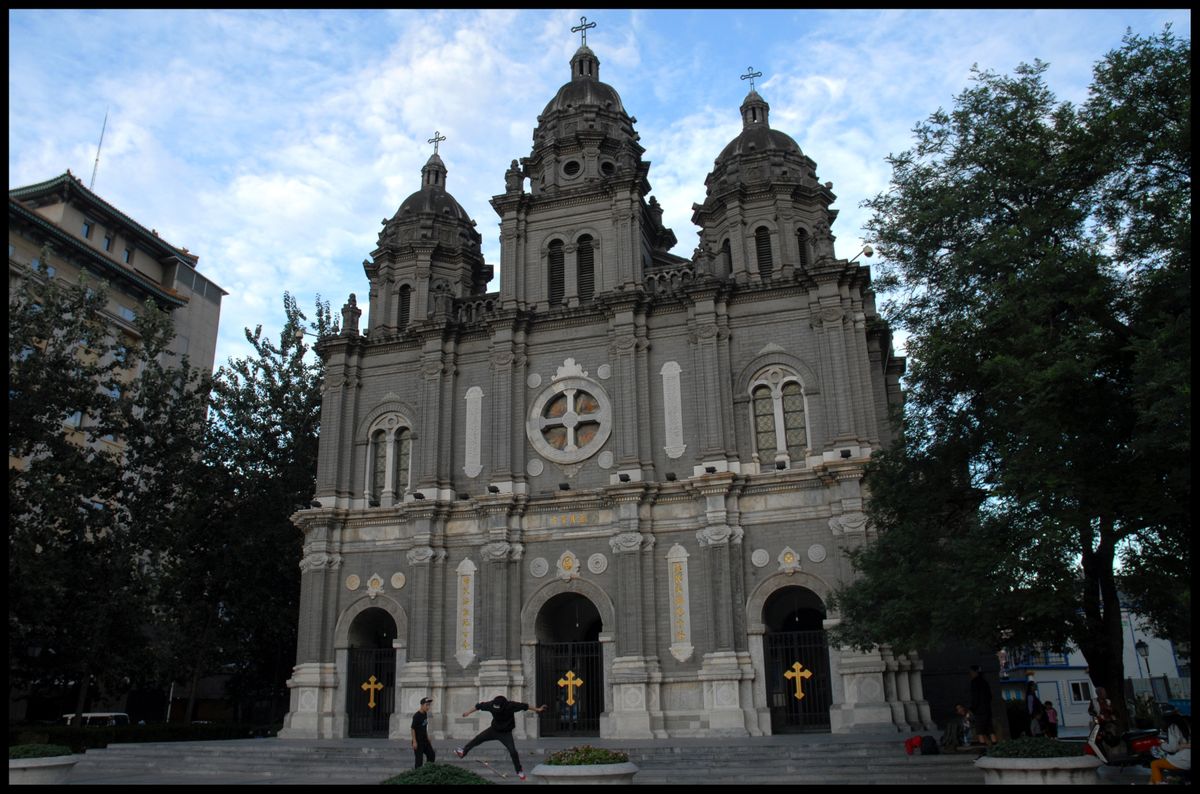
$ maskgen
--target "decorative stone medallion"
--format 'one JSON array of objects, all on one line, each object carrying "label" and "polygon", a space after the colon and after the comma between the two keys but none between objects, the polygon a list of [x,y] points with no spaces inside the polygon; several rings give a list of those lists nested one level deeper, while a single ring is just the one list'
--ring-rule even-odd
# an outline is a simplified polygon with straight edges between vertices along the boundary
[{"label": "decorative stone medallion", "polygon": [[300,698],[300,711],[309,712],[315,712],[317,705],[317,697],[315,692],[310,689],[306,689],[302,691]]},{"label": "decorative stone medallion", "polygon": [[537,476],[541,475],[544,469],[544,464],[540,459],[534,458],[527,462],[527,473],[533,476]]},{"label": "decorative stone medallion", "polygon": [[346,586],[348,590],[353,591],[357,590],[361,584],[361,580],[359,576],[351,573],[346,580]]},{"label": "decorative stone medallion", "polygon": [[537,388],[541,385],[542,381],[541,375],[537,373],[531,373],[527,379],[527,384],[530,389]]},{"label": "decorative stone medallion", "polygon": [[769,563],[770,557],[769,552],[765,549],[755,549],[750,559],[754,565],[759,568],[765,567]]},{"label": "decorative stone medallion", "polygon": [[779,567],[779,571],[790,574],[800,570],[800,564],[799,555],[789,547],[785,547],[778,557]]},{"label": "decorative stone medallion", "polygon": [[406,582],[406,576],[402,573],[398,572],[393,574],[390,580],[393,589],[398,590],[403,588]]},{"label": "decorative stone medallion", "polygon": [[611,468],[613,466],[614,458],[612,452],[606,450],[600,454],[597,462],[599,467],[606,470]]},{"label": "decorative stone medallion", "polygon": [[819,563],[825,560],[827,556],[827,552],[824,546],[820,544],[813,544],[808,550],[807,555],[810,560],[815,563]]},{"label": "decorative stone medallion", "polygon": [[543,577],[548,573],[549,567],[548,561],[542,557],[538,557],[531,560],[529,567],[531,575],[537,578]]},{"label": "decorative stone medallion", "polygon": [[611,367],[607,364],[602,364],[597,367],[597,376],[602,380],[608,380],[611,376]]},{"label": "decorative stone medallion", "polygon": [[566,580],[579,577],[579,563],[578,559],[574,553],[570,551],[565,551],[560,557],[557,564],[559,578]]},{"label": "decorative stone medallion", "polygon": [[608,566],[608,561],[604,554],[600,553],[595,553],[590,556],[588,560],[588,568],[591,573],[599,575],[605,572]]},{"label": "decorative stone medallion", "polygon": [[384,592],[383,584],[384,584],[382,577],[376,572],[367,582],[368,589],[366,594],[372,599]]}]

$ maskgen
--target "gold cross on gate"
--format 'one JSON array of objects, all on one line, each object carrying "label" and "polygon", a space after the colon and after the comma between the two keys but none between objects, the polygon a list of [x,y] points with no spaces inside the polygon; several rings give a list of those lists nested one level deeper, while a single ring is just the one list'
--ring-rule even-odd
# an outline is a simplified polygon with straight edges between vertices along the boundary
[{"label": "gold cross on gate", "polygon": [[378,691],[384,689],[384,684],[377,681],[374,675],[371,675],[369,679],[361,685],[362,691],[369,691],[369,700],[368,707],[372,709],[376,706],[374,695]]},{"label": "gold cross on gate", "polygon": [[564,680],[561,677],[557,683],[561,687],[567,687],[567,697],[566,704],[569,706],[574,705],[575,701],[574,696],[574,692],[575,688],[580,687],[584,684],[583,680],[575,677],[574,671],[568,671]]},{"label": "gold cross on gate", "polygon": [[802,679],[807,679],[812,677],[812,672],[804,668],[801,663],[795,662],[791,668],[783,676],[788,679],[794,679],[796,691],[794,697],[799,700],[804,699],[804,694],[802,690]]}]

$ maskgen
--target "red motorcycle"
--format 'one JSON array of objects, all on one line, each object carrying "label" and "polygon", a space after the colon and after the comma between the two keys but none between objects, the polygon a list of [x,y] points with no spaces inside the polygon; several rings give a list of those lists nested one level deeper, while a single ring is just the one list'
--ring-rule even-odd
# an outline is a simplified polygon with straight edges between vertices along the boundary
[{"label": "red motorcycle", "polygon": [[1148,767],[1155,758],[1154,750],[1162,744],[1162,739],[1157,729],[1136,729],[1120,734],[1113,730],[1110,722],[1103,726],[1098,723],[1092,726],[1087,738],[1085,752],[1097,757],[1107,765],[1118,767],[1141,766]]}]

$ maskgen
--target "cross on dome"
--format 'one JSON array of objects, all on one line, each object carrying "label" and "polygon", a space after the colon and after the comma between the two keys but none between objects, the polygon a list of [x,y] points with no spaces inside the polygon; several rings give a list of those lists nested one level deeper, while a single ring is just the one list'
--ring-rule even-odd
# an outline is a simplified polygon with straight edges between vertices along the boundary
[{"label": "cross on dome", "polygon": [[433,138],[427,140],[427,142],[434,144],[435,148],[434,155],[438,154],[438,146],[439,142],[447,140],[446,136],[441,136],[439,131],[435,131],[435,133]]},{"label": "cross on dome", "polygon": [[587,22],[586,16],[582,16],[580,20],[580,25],[572,27],[572,32],[581,32],[582,40],[582,46],[586,47],[586,31],[587,29],[596,27],[597,23],[593,22]]},{"label": "cross on dome", "polygon": [[754,71],[752,66],[748,66],[747,74],[739,76],[743,80],[750,79],[751,90],[754,90],[754,78],[763,76],[761,71]]}]

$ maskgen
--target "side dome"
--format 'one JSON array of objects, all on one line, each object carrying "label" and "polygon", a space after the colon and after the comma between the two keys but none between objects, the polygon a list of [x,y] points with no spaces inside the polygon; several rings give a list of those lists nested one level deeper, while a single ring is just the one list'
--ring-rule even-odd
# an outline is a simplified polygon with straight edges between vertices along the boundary
[{"label": "side dome", "polygon": [[456,200],[445,188],[445,177],[448,172],[444,163],[438,155],[433,154],[422,169],[422,187],[403,201],[393,219],[402,221],[422,213],[433,213],[441,217],[470,222],[469,216]]},{"label": "side dome", "polygon": [[459,246],[475,251],[480,249],[481,237],[475,229],[475,224],[466,211],[445,188],[447,169],[441,158],[435,152],[422,169],[422,187],[403,201],[393,217],[385,222],[379,238],[380,247],[418,240],[438,240],[442,245]]},{"label": "side dome", "polygon": [[740,108],[743,119],[743,131],[725,147],[717,158],[714,171],[726,161],[737,156],[763,154],[771,151],[803,156],[801,149],[791,137],[782,131],[771,129],[768,122],[769,105],[753,88],[744,101]]}]

